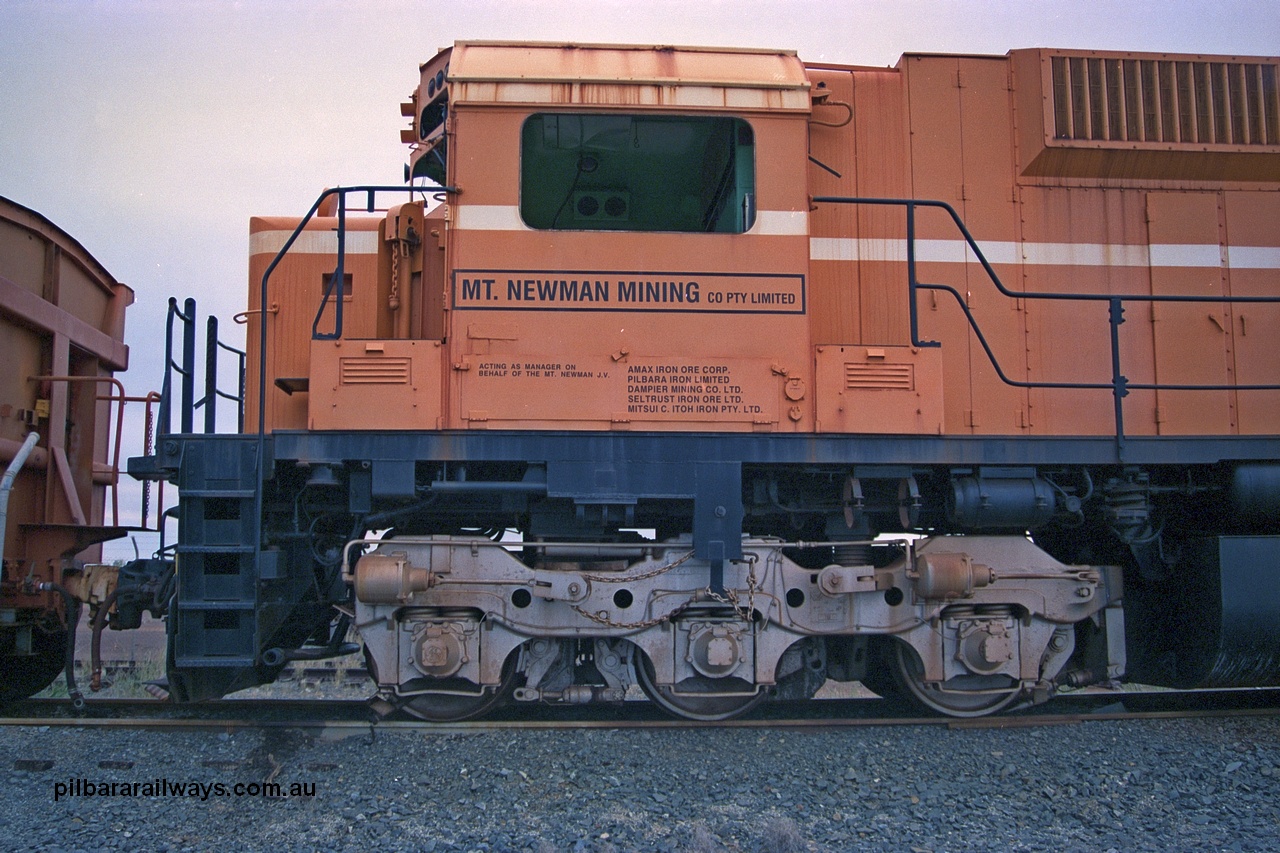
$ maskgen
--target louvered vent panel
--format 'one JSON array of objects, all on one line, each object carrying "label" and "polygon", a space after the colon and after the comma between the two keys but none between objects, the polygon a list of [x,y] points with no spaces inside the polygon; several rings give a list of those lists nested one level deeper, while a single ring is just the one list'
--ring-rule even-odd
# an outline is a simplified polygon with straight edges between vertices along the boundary
[{"label": "louvered vent panel", "polygon": [[344,385],[383,385],[410,384],[410,362],[409,358],[348,357],[340,359],[340,382]]},{"label": "louvered vent panel", "polygon": [[1230,145],[1280,145],[1280,64],[1264,63],[1145,59],[1090,55],[1065,56],[1051,57],[1054,137],[1061,140],[1144,142],[1177,146]]},{"label": "louvered vent panel", "polygon": [[883,364],[845,363],[845,388],[863,390],[914,390],[914,364]]}]

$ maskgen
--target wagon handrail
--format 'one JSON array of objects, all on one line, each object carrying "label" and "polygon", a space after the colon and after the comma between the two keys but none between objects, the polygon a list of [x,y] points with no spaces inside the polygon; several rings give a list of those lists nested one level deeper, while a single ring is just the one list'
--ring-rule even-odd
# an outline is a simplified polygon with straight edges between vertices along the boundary
[{"label": "wagon handrail", "polygon": [[[108,427],[108,442],[112,448],[112,454],[110,458],[112,526],[119,526],[119,498],[118,489],[125,403],[129,401],[137,401],[141,398],[128,398],[124,385],[118,378],[111,376],[75,375],[38,375],[31,377],[31,381],[46,382],[58,382],[70,384],[86,383],[95,385],[100,384],[109,384],[117,393],[97,396],[96,401],[117,404],[114,431],[114,441],[110,440],[113,431]],[[51,455],[50,464],[54,463]]]}]

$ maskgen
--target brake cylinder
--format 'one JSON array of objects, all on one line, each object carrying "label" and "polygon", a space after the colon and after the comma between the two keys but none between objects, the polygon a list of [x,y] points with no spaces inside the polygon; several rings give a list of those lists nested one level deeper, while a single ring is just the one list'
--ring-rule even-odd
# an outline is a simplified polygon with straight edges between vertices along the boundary
[{"label": "brake cylinder", "polygon": [[995,571],[989,566],[976,563],[967,554],[951,553],[931,553],[917,556],[915,563],[915,589],[920,598],[938,600],[970,597],[977,588],[986,587],[995,580]]},{"label": "brake cylinder", "polygon": [[415,593],[425,591],[433,585],[435,579],[429,569],[414,566],[403,551],[387,554],[376,553],[364,556],[356,563],[354,584],[357,600],[372,604],[400,604],[409,601]]}]

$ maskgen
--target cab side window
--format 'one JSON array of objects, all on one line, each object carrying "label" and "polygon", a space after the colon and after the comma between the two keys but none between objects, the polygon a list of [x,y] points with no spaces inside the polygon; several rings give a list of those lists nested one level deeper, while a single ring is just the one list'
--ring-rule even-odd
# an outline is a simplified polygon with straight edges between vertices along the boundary
[{"label": "cab side window", "polygon": [[546,113],[529,116],[522,129],[520,213],[525,223],[535,229],[743,233],[750,229],[755,217],[755,170],[754,139],[751,126],[741,119],[726,117],[686,117]]}]

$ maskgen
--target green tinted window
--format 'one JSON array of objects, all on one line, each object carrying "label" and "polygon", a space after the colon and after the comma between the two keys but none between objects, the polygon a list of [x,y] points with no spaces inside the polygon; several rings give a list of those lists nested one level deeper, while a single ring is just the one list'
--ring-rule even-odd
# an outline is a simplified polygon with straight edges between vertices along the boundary
[{"label": "green tinted window", "polygon": [[522,133],[520,210],[526,224],[537,229],[658,231],[744,233],[755,219],[754,142],[751,127],[742,119],[711,117],[628,116],[591,114],[535,114],[525,122]]}]

